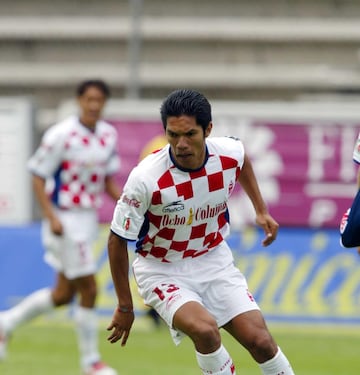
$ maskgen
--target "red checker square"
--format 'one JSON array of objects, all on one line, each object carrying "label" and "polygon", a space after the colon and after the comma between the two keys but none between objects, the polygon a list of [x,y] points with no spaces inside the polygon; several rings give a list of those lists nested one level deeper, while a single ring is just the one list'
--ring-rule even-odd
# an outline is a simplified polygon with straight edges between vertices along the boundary
[{"label": "red checker square", "polygon": [[176,251],[181,252],[185,251],[187,248],[189,241],[172,241],[170,247],[171,249]]},{"label": "red checker square", "polygon": [[147,234],[146,234],[143,240],[143,244],[150,243],[153,245],[154,243],[154,238],[152,238]]},{"label": "red checker square", "polygon": [[175,232],[175,229],[165,228],[164,228],[160,230],[157,235],[162,238],[168,240],[172,240],[174,236]]},{"label": "red checker square", "polygon": [[186,250],[183,254],[183,258],[191,257],[195,256],[193,255],[198,251],[194,250]]},{"label": "red checker square", "polygon": [[223,238],[221,234],[219,233],[212,233],[208,235],[207,235],[204,240],[204,245],[208,247],[208,248],[212,248],[216,246],[222,242]]},{"label": "red checker square", "polygon": [[136,251],[139,252],[137,253],[144,257],[146,257],[149,253],[147,251],[141,250]]},{"label": "red checker square", "polygon": [[185,200],[193,197],[193,192],[192,185],[191,181],[189,181],[178,185],[176,185],[176,189],[179,197],[182,196],[183,196]]},{"label": "red checker square", "polygon": [[220,229],[225,226],[228,222],[228,212],[227,212],[220,214],[218,217],[218,223],[219,229]]},{"label": "red checker square", "polygon": [[162,203],[161,194],[162,193],[158,190],[159,191],[155,191],[152,196],[152,205],[158,205]]},{"label": "red checker square", "polygon": [[206,176],[206,172],[205,168],[201,168],[200,170],[196,171],[194,171],[190,172],[190,178],[193,179],[194,179]]},{"label": "red checker square", "polygon": [[231,158],[224,156],[220,156],[220,160],[222,165],[222,169],[225,170],[235,168],[237,167],[238,163],[236,159]]},{"label": "red checker square", "polygon": [[167,249],[159,247],[154,247],[150,250],[150,254],[155,257],[157,258],[161,258],[165,257],[168,251]]},{"label": "red checker square", "polygon": [[62,162],[61,168],[65,170],[68,170],[70,168],[71,164],[69,161],[66,160]]},{"label": "red checker square", "polygon": [[201,251],[197,251],[193,256],[194,258],[202,255],[208,252],[209,250],[207,249],[205,249]]},{"label": "red checker square", "polygon": [[223,176],[222,172],[217,172],[219,173],[212,174],[208,176],[209,193],[210,192],[215,191],[224,188]]},{"label": "red checker square", "polygon": [[157,228],[160,228],[162,217],[157,215],[155,215],[148,211],[147,213],[148,219],[149,222]]},{"label": "red checker square", "polygon": [[205,236],[207,224],[205,223],[197,226],[193,226],[191,229],[191,232],[190,239],[201,238]]},{"label": "red checker square", "polygon": [[174,186],[174,182],[171,174],[170,171],[167,171],[165,174],[160,177],[158,181],[158,185],[160,189],[164,189],[170,187],[170,186]]}]

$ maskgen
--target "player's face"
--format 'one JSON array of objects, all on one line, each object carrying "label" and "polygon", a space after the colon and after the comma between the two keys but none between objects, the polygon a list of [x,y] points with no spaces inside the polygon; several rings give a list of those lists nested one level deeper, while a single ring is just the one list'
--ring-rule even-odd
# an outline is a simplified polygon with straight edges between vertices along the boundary
[{"label": "player's face", "polygon": [[205,160],[206,153],[205,138],[211,133],[212,123],[210,122],[204,134],[202,127],[196,123],[195,117],[183,116],[178,117],[167,117],[166,136],[171,148],[171,153],[177,164],[184,169],[196,169],[201,167]]},{"label": "player's face", "polygon": [[82,95],[78,97],[78,101],[81,112],[80,117],[81,122],[85,125],[89,127],[94,127],[97,122],[101,116],[106,100],[106,98],[104,94],[101,90],[94,86],[90,86]]}]

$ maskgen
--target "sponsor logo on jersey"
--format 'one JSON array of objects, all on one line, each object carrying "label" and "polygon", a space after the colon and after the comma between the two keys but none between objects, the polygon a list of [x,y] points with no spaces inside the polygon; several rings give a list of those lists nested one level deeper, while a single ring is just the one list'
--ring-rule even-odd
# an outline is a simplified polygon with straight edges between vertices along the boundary
[{"label": "sponsor logo on jersey", "polygon": [[188,215],[178,215],[177,213],[174,215],[170,215],[166,214],[162,217],[161,224],[162,227],[182,225],[191,225],[195,221],[203,221],[217,216],[221,213],[225,211],[227,208],[226,202],[222,202],[214,206],[207,205],[204,207],[200,207],[195,209],[190,207]]},{"label": "sponsor logo on jersey", "polygon": [[139,208],[141,204],[141,202],[135,199],[132,199],[128,198],[125,194],[122,198],[122,201],[131,207]]},{"label": "sponsor logo on jersey", "polygon": [[163,207],[162,212],[167,213],[175,212],[184,210],[184,204],[179,200],[180,201],[175,201],[171,203],[170,203]]}]

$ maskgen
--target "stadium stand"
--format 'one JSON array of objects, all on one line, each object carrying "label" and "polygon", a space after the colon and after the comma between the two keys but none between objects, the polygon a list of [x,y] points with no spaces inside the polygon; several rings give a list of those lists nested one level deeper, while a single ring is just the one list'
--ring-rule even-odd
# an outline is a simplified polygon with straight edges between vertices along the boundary
[{"label": "stadium stand", "polygon": [[[180,3],[174,0],[132,0],[142,5],[139,27],[140,50],[138,64],[138,76],[139,94],[141,98],[160,98],[179,85],[200,88],[213,99],[246,100],[297,100],[307,95],[357,93],[360,87],[359,52],[360,30],[360,2],[327,0],[312,2],[305,0],[264,0],[252,2],[230,0],[198,2],[185,0]],[[98,76],[109,81],[117,98],[126,97],[129,92],[132,65],[129,61],[131,53],[129,46],[132,34],[132,2],[122,0],[49,2],[45,0],[35,0],[30,3],[25,0],[15,1],[3,0],[0,21],[0,96],[29,95],[34,97],[39,108],[38,121],[46,124],[52,117],[53,111],[61,101],[72,96],[74,82],[90,76]]]}]

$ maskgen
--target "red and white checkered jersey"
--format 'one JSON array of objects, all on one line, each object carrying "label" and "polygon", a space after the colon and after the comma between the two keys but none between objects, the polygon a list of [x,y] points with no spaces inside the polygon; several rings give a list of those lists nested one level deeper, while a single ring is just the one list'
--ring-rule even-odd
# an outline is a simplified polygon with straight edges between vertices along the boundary
[{"label": "red and white checkered jersey", "polygon": [[175,262],[185,258],[199,256],[215,248],[229,233],[229,222],[227,202],[234,188],[244,161],[244,151],[243,144],[238,140],[228,137],[206,138],[207,152],[207,157],[204,164],[200,169],[191,171],[182,169],[174,165],[168,145],[159,151],[146,157],[130,174],[124,188],[123,193],[119,200],[115,209],[111,226],[111,230],[123,238],[130,240],[137,240],[136,251],[142,256],[164,262]]},{"label": "red and white checkered jersey", "polygon": [[55,205],[65,209],[76,208],[97,209],[101,203],[101,194],[104,190],[104,180],[106,175],[114,174],[120,168],[120,159],[116,150],[117,140],[117,134],[114,127],[103,121],[98,121],[93,132],[80,123],[77,116],[72,116],[49,128],[45,133],[39,147],[29,161],[28,166],[32,173],[53,181],[52,199]]},{"label": "red and white checkered jersey", "polygon": [[359,132],[358,138],[355,144],[355,146],[353,152],[353,159],[356,163],[360,164],[360,134]]}]

